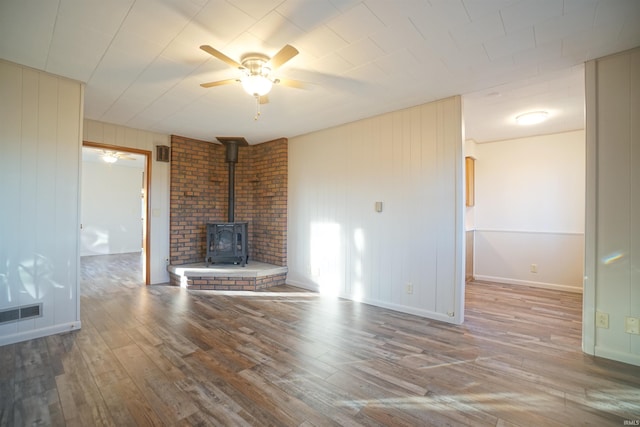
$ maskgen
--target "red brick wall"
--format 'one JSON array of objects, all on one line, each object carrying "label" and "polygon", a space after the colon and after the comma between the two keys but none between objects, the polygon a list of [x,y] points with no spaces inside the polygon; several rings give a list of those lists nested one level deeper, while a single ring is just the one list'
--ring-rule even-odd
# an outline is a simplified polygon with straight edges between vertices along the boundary
[{"label": "red brick wall", "polygon": [[[228,182],[228,166],[225,160],[225,147],[219,144],[172,135],[171,151],[171,181],[170,246],[170,263],[176,265],[203,262],[206,254],[206,224],[210,222],[227,222]],[[286,237],[287,225],[288,140],[282,138],[269,142],[239,148],[238,160],[235,177],[235,221],[247,221],[249,225],[248,237],[249,261],[256,260],[286,267],[287,259]]]},{"label": "red brick wall", "polygon": [[[236,214],[251,219],[249,237],[250,241],[249,246],[254,259],[280,266],[287,266],[287,190],[288,168],[288,141],[283,138],[248,147],[251,161],[243,163],[241,159],[237,165],[236,171],[241,183],[237,188],[236,205]],[[237,197],[241,194],[242,200]]]},{"label": "red brick wall", "polygon": [[236,290],[253,291],[286,284],[286,273],[277,274],[258,277],[228,277],[224,276],[208,277],[187,277],[185,276],[181,277],[171,273],[170,274],[171,283],[176,286],[184,286],[189,289],[208,290]]}]

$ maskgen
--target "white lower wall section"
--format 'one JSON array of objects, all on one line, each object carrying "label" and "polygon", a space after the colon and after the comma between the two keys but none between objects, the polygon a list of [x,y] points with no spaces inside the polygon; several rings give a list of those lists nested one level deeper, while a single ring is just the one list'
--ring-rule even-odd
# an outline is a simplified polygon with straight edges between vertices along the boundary
[{"label": "white lower wall section", "polygon": [[577,233],[562,233],[498,230],[475,230],[475,265],[474,276],[476,280],[486,280],[512,284],[534,286],[582,293],[583,273],[584,235]]},{"label": "white lower wall section", "polygon": [[[400,311],[457,323],[462,322],[464,307],[464,261],[462,124],[460,98],[456,97],[289,139],[288,246],[288,283]],[[382,202],[382,212],[375,211],[376,202]]]}]

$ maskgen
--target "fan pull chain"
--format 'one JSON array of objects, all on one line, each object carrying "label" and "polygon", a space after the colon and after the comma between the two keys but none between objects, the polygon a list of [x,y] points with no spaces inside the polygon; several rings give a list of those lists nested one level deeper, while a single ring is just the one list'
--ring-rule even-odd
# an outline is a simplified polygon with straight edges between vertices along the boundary
[{"label": "fan pull chain", "polygon": [[259,96],[256,95],[255,97],[256,101],[256,114],[254,117],[254,121],[257,121],[259,118],[261,114],[260,109],[260,101]]}]

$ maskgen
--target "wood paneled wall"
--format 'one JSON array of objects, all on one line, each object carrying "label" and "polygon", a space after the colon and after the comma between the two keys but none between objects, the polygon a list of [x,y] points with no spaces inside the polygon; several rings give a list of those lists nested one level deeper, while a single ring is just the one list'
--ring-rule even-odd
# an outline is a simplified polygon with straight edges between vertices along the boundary
[{"label": "wood paneled wall", "polygon": [[0,324],[0,345],[80,328],[78,268],[79,206],[79,179],[83,94],[83,87],[80,83],[0,60],[0,220],[0,310],[42,302],[42,317]]},{"label": "wood paneled wall", "polygon": [[[585,249],[586,258],[584,310],[584,348],[586,352],[609,358],[640,365],[640,335],[625,333],[625,317],[640,317],[640,92],[640,47],[623,53],[588,62],[586,68],[587,116],[587,213]],[[609,328],[595,328],[595,312],[609,314]]]},{"label": "wood paneled wall", "polygon": [[[288,229],[289,283],[397,310],[452,322],[461,322],[463,317],[464,253],[463,211],[464,207],[461,101],[458,96],[290,139],[289,144],[289,225]],[[382,202],[382,212],[376,212],[375,202]]]}]

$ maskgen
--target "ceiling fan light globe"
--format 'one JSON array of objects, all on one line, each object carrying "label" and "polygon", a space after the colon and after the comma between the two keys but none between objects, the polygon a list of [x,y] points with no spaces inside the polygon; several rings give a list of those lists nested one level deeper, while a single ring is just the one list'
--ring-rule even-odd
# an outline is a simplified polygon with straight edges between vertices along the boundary
[{"label": "ceiling fan light globe", "polygon": [[116,155],[112,154],[104,154],[102,157],[103,161],[104,161],[107,163],[113,163],[117,162],[118,158]]},{"label": "ceiling fan light globe", "polygon": [[261,75],[248,75],[241,80],[242,85],[244,90],[250,95],[258,97],[263,96],[269,93],[274,83],[266,77]]}]

